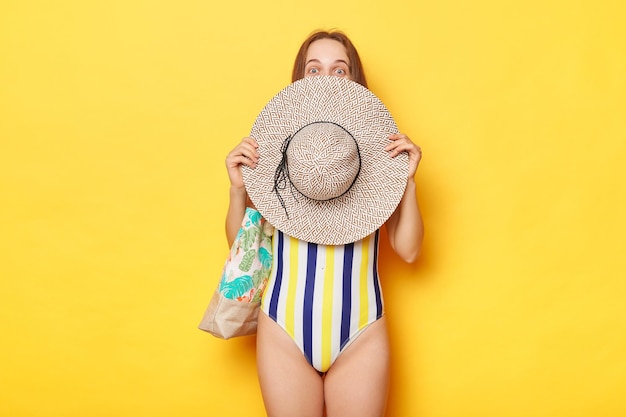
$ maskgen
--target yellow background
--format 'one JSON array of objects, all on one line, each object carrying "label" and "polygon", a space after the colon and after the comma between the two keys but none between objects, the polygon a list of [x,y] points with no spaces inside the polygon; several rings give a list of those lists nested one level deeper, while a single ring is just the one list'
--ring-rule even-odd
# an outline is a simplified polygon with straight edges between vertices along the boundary
[{"label": "yellow background", "polygon": [[393,347],[393,378],[387,416],[405,417],[626,416],[626,249],[626,174],[626,8],[623,1],[385,0],[296,2],[290,1],[47,1],[3,0],[0,6],[0,416],[38,416],[260,416],[264,414],[254,367],[254,337],[223,342],[195,328],[217,282],[227,250],[223,229],[229,186],[223,163],[226,153],[246,134],[266,101],[289,82],[292,60],[301,41],[315,28],[339,27],[347,32],[360,50],[373,91],[388,105],[402,130],[423,147],[424,157],[416,179],[427,230],[422,259],[415,265],[403,265],[385,244],[381,267]]}]

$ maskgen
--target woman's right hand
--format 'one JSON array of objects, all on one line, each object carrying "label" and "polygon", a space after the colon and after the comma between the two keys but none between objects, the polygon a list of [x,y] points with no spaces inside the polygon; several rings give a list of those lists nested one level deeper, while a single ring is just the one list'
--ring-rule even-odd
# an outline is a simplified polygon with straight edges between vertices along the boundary
[{"label": "woman's right hand", "polygon": [[257,150],[258,144],[253,138],[245,137],[233,150],[228,153],[225,162],[231,184],[230,189],[229,207],[226,218],[226,235],[229,246],[232,245],[239,230],[247,206],[253,206],[248,197],[244,184],[241,170],[241,166],[244,165],[254,169],[257,165],[259,157]]},{"label": "woman's right hand", "polygon": [[231,187],[240,188],[244,188],[243,177],[241,171],[241,165],[245,165],[253,169],[255,168],[258,162],[259,156],[257,151],[258,145],[254,139],[246,136],[227,156],[225,162],[231,185]]}]

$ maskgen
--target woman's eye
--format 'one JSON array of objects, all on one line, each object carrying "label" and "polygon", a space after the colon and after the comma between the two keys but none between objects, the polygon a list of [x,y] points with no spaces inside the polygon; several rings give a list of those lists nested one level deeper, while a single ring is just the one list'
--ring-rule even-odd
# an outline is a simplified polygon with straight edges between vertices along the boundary
[{"label": "woman's eye", "polygon": [[346,71],[344,69],[340,68],[339,68],[335,70],[335,73],[339,75],[346,75]]},{"label": "woman's eye", "polygon": [[316,68],[310,68],[308,72],[311,74],[315,74],[318,73],[318,69]]}]

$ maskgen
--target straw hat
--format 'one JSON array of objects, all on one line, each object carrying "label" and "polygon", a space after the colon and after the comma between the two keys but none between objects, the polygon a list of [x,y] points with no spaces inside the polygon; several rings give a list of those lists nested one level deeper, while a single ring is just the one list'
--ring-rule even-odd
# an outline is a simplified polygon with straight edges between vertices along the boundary
[{"label": "straw hat", "polygon": [[357,241],[374,232],[389,218],[399,204],[405,189],[408,173],[408,157],[405,152],[393,158],[383,149],[389,142],[388,135],[398,132],[396,124],[383,103],[371,91],[357,83],[337,76],[317,76],[302,79],[290,84],[271,99],[257,117],[250,134],[258,143],[259,163],[254,170],[243,165],[242,174],[248,195],[258,210],[272,225],[286,234],[307,242],[329,245],[339,245]]}]

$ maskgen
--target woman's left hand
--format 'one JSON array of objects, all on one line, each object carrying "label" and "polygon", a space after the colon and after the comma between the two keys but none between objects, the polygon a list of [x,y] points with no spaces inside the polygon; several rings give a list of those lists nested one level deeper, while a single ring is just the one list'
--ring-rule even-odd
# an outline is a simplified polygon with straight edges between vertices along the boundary
[{"label": "woman's left hand", "polygon": [[403,133],[389,135],[388,138],[393,142],[385,147],[386,151],[390,152],[391,157],[394,157],[403,152],[407,152],[409,159],[409,169],[408,178],[413,178],[415,174],[422,156],[421,148],[412,142],[410,138]]}]

